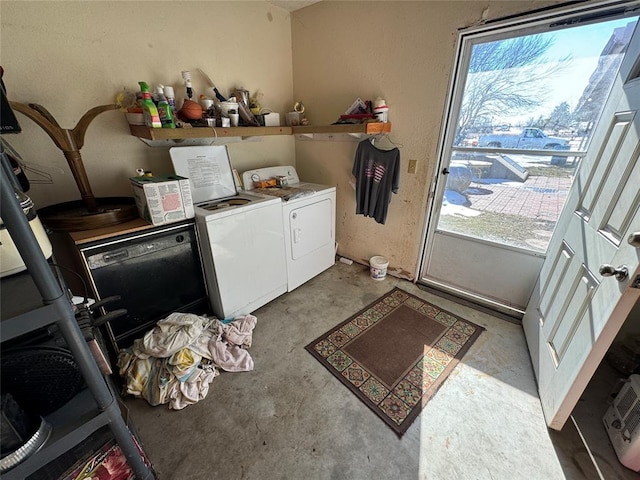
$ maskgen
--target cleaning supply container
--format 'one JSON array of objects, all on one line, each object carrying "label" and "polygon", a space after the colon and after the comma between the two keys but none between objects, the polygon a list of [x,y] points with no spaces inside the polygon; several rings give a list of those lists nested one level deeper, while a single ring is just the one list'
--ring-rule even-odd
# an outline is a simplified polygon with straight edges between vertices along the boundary
[{"label": "cleaning supply container", "polygon": [[235,113],[238,113],[239,105],[237,102],[229,101],[224,101],[219,103],[219,106],[223,116],[228,117],[229,115],[229,111],[231,110],[235,110]]},{"label": "cleaning supply container", "polygon": [[389,108],[386,104],[385,100],[379,97],[374,101],[374,107],[373,112],[376,117],[378,122],[387,123],[388,121],[388,114]]},{"label": "cleaning supply container", "polygon": [[374,256],[370,258],[370,274],[372,279],[377,280],[383,280],[385,279],[389,262],[387,258],[383,256]]}]

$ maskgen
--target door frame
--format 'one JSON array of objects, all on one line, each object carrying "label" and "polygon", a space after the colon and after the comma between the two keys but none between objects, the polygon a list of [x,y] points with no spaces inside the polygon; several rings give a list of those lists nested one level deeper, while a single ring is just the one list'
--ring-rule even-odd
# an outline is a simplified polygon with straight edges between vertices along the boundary
[{"label": "door frame", "polygon": [[[441,172],[449,166],[456,130],[454,122],[460,111],[462,96],[460,91],[466,83],[467,71],[471,49],[467,47],[468,42],[483,36],[494,35],[495,40],[511,37],[514,32],[525,28],[534,35],[536,28],[541,29],[550,22],[559,23],[580,16],[591,16],[595,20],[634,12],[636,16],[640,6],[638,0],[619,0],[614,2],[603,0],[584,5],[556,6],[547,7],[504,18],[489,21],[480,26],[474,26],[461,30],[458,36],[455,54],[438,143],[437,154],[438,161],[434,171],[428,194],[428,205],[422,236],[417,283],[446,292],[519,319],[523,317],[527,301],[521,308],[456,286],[444,283],[432,278],[427,278],[426,273],[432,256],[443,197],[447,177]],[[520,254],[525,258],[529,257],[534,269],[536,278],[547,254],[509,246],[503,244],[501,248],[508,252]],[[477,244],[490,243],[485,240],[472,238],[459,233],[446,232],[450,237]],[[513,270],[513,265],[505,265],[501,273],[508,274]],[[585,152],[570,152],[570,156],[582,157]],[[530,286],[530,294],[536,283],[535,278]]]}]

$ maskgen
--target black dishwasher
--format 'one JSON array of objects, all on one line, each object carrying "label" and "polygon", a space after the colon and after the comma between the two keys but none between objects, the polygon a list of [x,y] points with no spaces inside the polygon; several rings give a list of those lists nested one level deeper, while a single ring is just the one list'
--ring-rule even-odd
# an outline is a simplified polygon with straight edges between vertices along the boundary
[{"label": "black dishwasher", "polygon": [[126,308],[127,314],[107,323],[104,329],[113,354],[119,349],[130,346],[136,338],[141,337],[161,319],[173,312],[179,312],[203,314],[209,313],[209,306],[194,222],[159,227],[140,233],[131,233],[82,245],[80,252],[94,292],[99,299],[117,295],[121,298],[108,304],[107,311]]}]

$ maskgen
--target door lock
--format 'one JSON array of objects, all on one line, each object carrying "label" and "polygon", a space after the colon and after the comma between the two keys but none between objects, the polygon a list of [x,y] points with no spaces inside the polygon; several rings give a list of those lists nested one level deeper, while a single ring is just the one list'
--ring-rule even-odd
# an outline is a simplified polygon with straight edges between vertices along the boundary
[{"label": "door lock", "polygon": [[609,277],[613,276],[619,281],[621,282],[627,279],[629,273],[627,265],[622,265],[617,268],[607,264],[602,264],[599,269],[599,273],[604,277]]},{"label": "door lock", "polygon": [[640,248],[640,232],[634,232],[629,235],[629,236],[627,240],[630,245],[636,248]]}]

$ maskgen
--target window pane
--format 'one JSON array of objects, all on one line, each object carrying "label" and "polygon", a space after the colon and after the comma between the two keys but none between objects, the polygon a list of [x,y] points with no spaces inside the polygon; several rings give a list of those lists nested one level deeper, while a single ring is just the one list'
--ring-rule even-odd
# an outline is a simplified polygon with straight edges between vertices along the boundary
[{"label": "window pane", "polygon": [[[474,44],[470,55],[466,81],[462,95],[446,188],[438,228],[508,245],[544,252],[560,214],[581,155],[567,156],[572,152],[586,151],[596,124],[618,70],[638,17],[634,17],[568,28],[562,30]],[[480,146],[491,151],[472,151]],[[466,147],[472,150],[456,150],[455,147]]]},{"label": "window pane", "polygon": [[455,232],[495,242],[541,252],[545,251],[571,185],[577,161],[575,157],[558,157],[552,161],[553,157],[529,154],[525,155],[502,155],[496,152],[488,154],[455,153],[451,162],[438,227],[443,230]]}]

